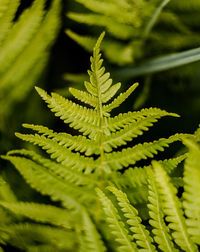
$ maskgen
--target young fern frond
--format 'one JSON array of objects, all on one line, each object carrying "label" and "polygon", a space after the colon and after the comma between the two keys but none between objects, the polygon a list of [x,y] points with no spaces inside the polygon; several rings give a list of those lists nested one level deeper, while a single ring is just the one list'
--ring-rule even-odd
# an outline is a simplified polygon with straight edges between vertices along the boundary
[{"label": "young fern frond", "polygon": [[191,236],[191,239],[199,245],[200,245],[200,147],[193,141],[185,138],[184,143],[189,149],[189,152],[188,157],[185,162],[184,176],[183,181],[184,179],[183,208],[184,206],[185,213],[188,218],[186,221],[186,224],[188,228],[188,232]]}]

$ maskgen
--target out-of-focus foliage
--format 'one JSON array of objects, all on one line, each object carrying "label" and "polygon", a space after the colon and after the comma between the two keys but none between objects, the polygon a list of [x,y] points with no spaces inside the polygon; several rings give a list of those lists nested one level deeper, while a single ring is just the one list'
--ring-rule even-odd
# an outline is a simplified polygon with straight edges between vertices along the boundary
[{"label": "out-of-focus foliage", "polygon": [[[67,17],[79,23],[85,24],[91,27],[87,29],[90,33],[88,35],[80,34],[67,29],[67,34],[73,39],[83,46],[85,49],[90,50],[94,44],[97,35],[98,27],[105,29],[109,35],[108,39],[103,42],[103,49],[106,57],[113,63],[123,65],[136,62],[143,58],[144,59],[163,53],[167,53],[199,46],[200,35],[197,29],[199,22],[199,15],[200,7],[197,0],[196,4],[189,1],[181,1],[159,0],[148,1],[146,0],[139,1],[135,0],[108,0],[104,1],[96,0],[74,0],[84,7],[79,11],[75,8],[71,11],[67,13]],[[187,18],[193,21],[187,21]],[[182,5],[186,8],[181,8]]]},{"label": "out-of-focus foliage", "polygon": [[13,116],[12,113],[14,106],[19,102],[23,101],[41,75],[46,65],[49,58],[49,51],[56,38],[60,24],[60,0],[53,1],[50,7],[46,9],[46,0],[37,0],[33,1],[32,5],[25,10],[20,14],[16,12],[20,6],[20,0],[1,0],[0,3],[0,130],[7,131],[7,127],[11,122],[8,118]]}]

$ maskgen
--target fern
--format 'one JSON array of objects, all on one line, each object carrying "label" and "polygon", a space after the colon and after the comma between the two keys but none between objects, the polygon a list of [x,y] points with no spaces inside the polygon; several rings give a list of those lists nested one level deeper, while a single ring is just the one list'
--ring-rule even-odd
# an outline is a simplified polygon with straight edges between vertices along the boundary
[{"label": "fern", "polygon": [[[139,161],[151,158],[175,141],[180,141],[190,134],[176,134],[167,138],[161,138],[152,142],[139,143],[132,147],[126,147],[127,143],[145,132],[159,119],[165,116],[173,116],[177,118],[177,114],[171,113],[155,108],[144,109],[137,111],[119,114],[112,117],[111,112],[127,99],[139,84],[133,84],[128,90],[114,98],[120,87],[120,83],[112,85],[112,80],[109,73],[105,73],[105,68],[101,66],[103,62],[100,52],[100,44],[105,34],[101,34],[94,48],[91,59],[91,68],[88,72],[90,79],[84,83],[87,91],[80,91],[74,88],[69,90],[79,101],[86,104],[86,106],[69,100],[55,93],[50,95],[40,88],[36,88],[42,98],[53,112],[71,127],[83,133],[75,136],[63,132],[59,133],[39,125],[26,124],[22,126],[36,132],[31,134],[16,133],[18,138],[43,148],[52,158],[45,157],[33,151],[23,149],[10,151],[2,158],[10,161],[16,168],[32,188],[49,197],[52,201],[56,202],[56,206],[46,205],[33,202],[8,201],[4,198],[0,202],[0,206],[6,213],[14,215],[14,220],[11,226],[3,226],[2,232],[7,233],[9,237],[1,239],[21,249],[36,250],[35,243],[29,236],[33,232],[37,232],[36,241],[39,247],[36,249],[47,249],[52,248],[65,249],[66,244],[60,247],[50,241],[52,237],[52,233],[58,230],[58,241],[63,233],[76,234],[76,239],[73,239],[71,245],[74,250],[78,244],[80,251],[105,251],[107,244],[103,244],[103,240],[110,241],[111,237],[105,230],[105,224],[102,218],[99,200],[95,192],[95,188],[100,187],[97,190],[105,210],[112,233],[116,238],[116,242],[110,244],[116,249],[116,243],[119,243],[117,250],[137,251],[137,246],[147,251],[155,250],[150,233],[144,227],[136,209],[131,204],[146,204],[148,198],[147,176],[144,175],[144,171],[151,171],[152,167],[140,169],[131,166]],[[116,209],[115,204],[101,191],[111,183],[124,189],[124,194],[114,187],[109,187],[117,199],[120,208]],[[160,160],[169,174],[187,155],[183,155],[174,159]],[[134,169],[138,176],[132,184],[124,182],[124,178]],[[131,191],[138,190],[138,194],[134,194],[130,200],[128,200]],[[45,237],[40,237],[41,232],[45,232],[46,227],[47,233]],[[21,246],[15,232],[20,233]],[[99,235],[98,230],[103,234],[103,238]],[[136,183],[142,185],[136,189]],[[179,182],[179,178],[176,178],[177,187]],[[17,215],[22,219],[17,222]],[[27,225],[25,219],[30,219]],[[127,170],[123,175],[122,169]],[[27,237],[22,235],[27,232]],[[30,222],[35,220],[36,224]],[[126,218],[127,222],[123,223]]]},{"label": "fern", "polygon": [[[199,149],[192,140],[184,140],[190,150],[184,166],[186,172],[188,168],[188,163],[192,173],[184,172],[184,183],[185,195],[183,205],[185,205],[185,213],[188,218],[184,217],[181,200],[175,195],[176,191],[162,165],[155,161],[152,164],[154,169],[148,170],[148,190],[149,194],[148,199],[149,219],[149,223],[152,228],[150,234],[148,226],[143,226],[137,210],[130,202],[126,194],[112,185],[106,188],[115,195],[117,202],[98,188],[97,193],[102,203],[103,209],[106,216],[105,221],[107,222],[111,232],[116,241],[118,242],[119,246],[116,245],[116,249],[122,249],[120,244],[125,244],[125,236],[120,236],[127,233],[130,241],[131,233],[133,238],[130,243],[134,246],[138,246],[132,250],[130,245],[123,251],[133,251],[137,250],[148,251],[156,251],[152,239],[152,235],[156,244],[161,251],[180,251],[180,249],[184,251],[198,251],[196,244],[199,244],[199,240],[198,231],[199,227],[198,220],[199,215],[197,212],[200,207],[196,204],[190,209],[188,204],[194,204],[193,202],[198,202],[199,196],[197,191],[191,196],[191,192],[194,193],[192,186],[188,186],[188,182],[191,182],[190,177],[198,166],[194,165],[192,167],[190,161],[199,157],[199,154],[194,153],[194,147],[199,150]],[[194,186],[198,186],[200,181],[198,176],[195,176]],[[189,201],[189,195],[193,200],[194,201]],[[195,212],[191,210],[195,208]],[[188,189],[190,189],[190,195],[189,193]]]},{"label": "fern", "polygon": [[[32,5],[22,13],[16,21],[13,21],[16,15],[16,11],[20,5],[20,1],[5,0],[1,1],[0,20],[1,18],[0,32],[0,64],[1,62],[0,73],[1,82],[0,87],[0,106],[1,108],[0,112],[1,120],[3,122],[3,118],[8,116],[16,102],[23,100],[32,87],[33,83],[38,79],[46,64],[49,56],[49,50],[57,35],[60,24],[59,16],[60,10],[60,1],[58,0],[54,1],[49,9],[45,11],[45,0],[35,0]],[[5,126],[1,122],[1,127]]]}]

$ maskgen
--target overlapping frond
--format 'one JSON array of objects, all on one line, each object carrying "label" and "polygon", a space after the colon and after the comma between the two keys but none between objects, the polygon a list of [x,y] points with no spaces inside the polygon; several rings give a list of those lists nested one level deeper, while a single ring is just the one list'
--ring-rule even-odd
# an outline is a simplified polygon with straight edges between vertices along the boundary
[{"label": "overlapping frond", "polygon": [[178,199],[176,195],[177,191],[177,189],[170,183],[169,178],[165,171],[160,164],[154,161],[153,166],[155,174],[156,181],[158,185],[158,191],[160,192],[162,203],[164,213],[166,216],[166,221],[169,222],[169,228],[173,231],[172,234],[173,238],[177,245],[178,245],[182,248],[187,251],[197,251],[197,248],[192,241],[188,233],[183,212],[181,205],[181,203]]},{"label": "overlapping frond", "polygon": [[99,189],[97,189],[97,193],[101,202],[103,206],[104,211],[106,216],[106,221],[107,221],[112,233],[115,238],[116,242],[117,242],[121,245],[116,249],[119,251],[125,251],[130,252],[137,251],[136,245],[131,241],[131,236],[128,232],[128,231],[125,227],[125,225],[122,220],[117,210],[110,199]]},{"label": "overlapping frond", "polygon": [[87,157],[81,156],[78,152],[74,153],[70,150],[61,145],[56,141],[52,139],[47,138],[43,135],[41,136],[37,134],[33,135],[29,134],[24,134],[16,133],[16,136],[24,140],[39,146],[43,148],[48,153],[49,153],[52,159],[55,159],[62,164],[67,165],[65,166],[70,167],[79,171],[86,171],[84,172],[89,173],[96,168],[96,163],[92,157]]},{"label": "overlapping frond", "polygon": [[114,187],[108,187],[108,188],[116,197],[121,210],[127,220],[127,224],[130,226],[130,230],[133,234],[132,236],[135,241],[136,239],[136,244],[140,247],[141,247],[143,251],[155,251],[155,248],[151,241],[153,241],[145,227],[141,224],[142,220],[141,219],[138,215],[138,211],[131,205],[126,195],[126,194]]},{"label": "overlapping frond", "polygon": [[182,137],[186,136],[183,134],[175,134],[167,139],[163,138],[160,139],[153,142],[141,144],[139,144],[131,148],[131,147],[124,149],[121,151],[114,152],[109,154],[105,153],[105,164],[110,168],[116,170],[122,169],[123,167],[127,167],[134,164],[138,161],[143,159],[152,158],[159,152],[157,151],[164,151],[164,148],[170,146],[168,145],[176,141],[181,141]]},{"label": "overlapping frond", "polygon": [[72,184],[66,183],[61,177],[57,177],[54,173],[43,166],[29,159],[21,157],[13,156],[6,156],[2,157],[10,161],[16,168],[30,185],[32,187],[44,195],[48,195],[55,201],[62,201],[63,205],[67,208],[72,209],[79,209],[80,205],[79,200],[83,201],[87,198],[88,201],[92,196],[92,192],[85,188],[80,188]]},{"label": "overlapping frond", "polygon": [[158,245],[159,249],[163,251],[169,252],[178,251],[174,246],[171,235],[170,234],[169,229],[166,225],[164,219],[164,215],[163,210],[161,205],[161,201],[160,197],[156,183],[153,172],[148,172],[149,176],[148,183],[148,188],[149,194],[148,198],[149,202],[148,206],[149,210],[149,214],[151,219],[149,221],[150,224],[153,228],[152,232],[154,235],[154,239]]},{"label": "overlapping frond", "polygon": [[[152,165],[148,165],[150,166],[138,167],[130,168],[125,171],[122,175],[120,174],[119,173],[118,179],[120,180],[123,187],[127,187],[130,186],[134,188],[142,186],[147,184],[148,182],[148,174],[152,169]],[[168,174],[170,174],[179,164],[183,162],[187,156],[187,154],[183,154],[179,156],[174,158],[162,160],[158,161],[163,167]]]},{"label": "overlapping frond", "polygon": [[200,244],[200,150],[199,146],[193,141],[188,139],[183,141],[189,149],[189,152],[188,157],[185,162],[184,171],[184,190],[183,197],[184,199],[183,204],[185,211],[185,213],[188,218],[186,222],[188,228],[188,232],[195,243],[196,242],[199,246]]}]

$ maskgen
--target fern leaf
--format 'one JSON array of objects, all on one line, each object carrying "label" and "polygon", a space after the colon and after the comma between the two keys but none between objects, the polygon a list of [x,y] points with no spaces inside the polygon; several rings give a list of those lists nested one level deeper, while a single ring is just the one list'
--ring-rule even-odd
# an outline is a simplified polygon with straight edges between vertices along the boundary
[{"label": "fern leaf", "polygon": [[149,233],[146,229],[141,223],[141,219],[138,215],[138,211],[131,205],[125,193],[112,186],[107,187],[116,197],[119,205],[123,213],[127,220],[128,225],[130,226],[130,230],[133,234],[133,239],[135,239],[138,246],[142,248],[142,251],[155,251],[155,248],[152,243],[152,238],[151,238]]},{"label": "fern leaf", "polygon": [[128,125],[122,129],[109,135],[105,137],[105,143],[104,141],[105,147],[106,150],[107,145],[111,147],[111,148],[115,148],[122,145],[126,144],[128,141],[132,141],[132,139],[138,137],[138,135],[142,135],[143,133],[143,131],[147,131],[150,129],[148,128],[154,125],[152,124],[158,121],[156,120],[160,118],[160,116],[156,117],[157,116],[150,116],[152,117],[148,117],[140,119],[139,119],[131,124]]},{"label": "fern leaf", "polygon": [[199,245],[200,245],[200,149],[198,145],[194,142],[192,140],[186,139],[182,142],[189,148],[189,153],[188,157],[185,162],[184,171],[184,190],[183,197],[184,199],[183,204],[185,211],[185,213],[188,218],[186,222],[188,228],[188,232],[191,236],[192,240]]},{"label": "fern leaf", "polygon": [[160,151],[164,151],[164,148],[169,146],[170,142],[171,143],[182,140],[180,139],[186,135],[183,134],[175,134],[167,139],[163,138],[160,139],[156,141],[149,143],[139,144],[131,148],[130,147],[122,150],[123,151],[112,152],[114,153],[105,154],[105,164],[110,168],[116,170],[121,169],[130,165],[130,164],[134,164],[138,161],[143,159],[147,159],[147,156],[151,158]]},{"label": "fern leaf", "polygon": [[64,132],[62,133],[53,132],[53,130],[49,129],[46,127],[38,125],[23,124],[22,126],[26,128],[28,128],[38,132],[39,133],[45,136],[48,136],[48,138],[52,139],[59,143],[61,145],[68,148],[69,150],[73,150],[83,152],[85,152],[85,155],[88,156],[94,154],[99,154],[98,151],[98,150],[95,145],[96,144],[95,141],[87,139],[86,137],[80,135],[78,136],[73,136]]},{"label": "fern leaf", "polygon": [[92,136],[96,134],[98,132],[99,118],[97,112],[93,110],[83,107],[68,100],[54,93],[53,92],[52,96],[47,95],[45,91],[39,88],[36,88],[36,89],[45,102],[48,103],[49,108],[54,112],[56,116],[60,117],[65,123],[69,123],[69,126],[74,127],[72,128],[77,129],[85,135],[92,134]]},{"label": "fern leaf", "polygon": [[148,206],[149,210],[149,214],[151,218],[149,221],[150,224],[153,228],[154,239],[158,245],[159,249],[163,251],[170,252],[177,251],[174,246],[171,235],[170,234],[169,229],[166,225],[164,221],[164,216],[161,204],[161,201],[159,193],[156,184],[153,172],[149,172],[148,186],[149,190],[149,194],[148,198],[149,202]]},{"label": "fern leaf", "polygon": [[80,209],[80,205],[77,200],[86,200],[82,198],[86,198],[89,203],[88,199],[91,198],[91,193],[77,187],[71,184],[67,183],[60,178],[56,177],[53,173],[49,171],[44,167],[28,159],[20,157],[8,156],[4,156],[3,158],[10,161],[16,168],[30,185],[30,186],[38,191],[44,195],[49,195],[52,200],[56,201],[61,200],[63,205],[67,208],[72,209],[76,209],[74,210]]},{"label": "fern leaf", "polygon": [[166,221],[169,222],[169,228],[173,231],[172,236],[177,244],[178,245],[183,249],[187,251],[197,251],[197,248],[191,240],[187,231],[186,225],[185,223],[185,219],[183,216],[183,212],[181,207],[181,203],[178,199],[176,195],[177,190],[176,189],[169,181],[169,177],[168,176],[160,164],[155,161],[153,162],[152,162],[155,173],[156,182],[158,185],[158,190],[161,196],[162,204],[164,213],[166,216]]},{"label": "fern leaf", "polygon": [[78,172],[69,168],[69,167],[63,165],[55,162],[49,159],[43,157],[33,151],[25,150],[26,149],[22,149],[20,150],[14,150],[7,153],[9,155],[22,155],[30,158],[37,163],[43,166],[47,169],[51,171],[57,176],[63,179],[67,183],[71,183],[80,186],[84,186],[89,188],[93,187],[96,182],[96,178],[92,173],[92,177],[88,174],[86,175],[83,173]]},{"label": "fern leaf", "polygon": [[83,223],[84,237],[85,241],[84,241],[87,248],[86,247],[86,251],[97,252],[102,252],[106,251],[106,250],[99,234],[94,224],[88,215],[86,211],[83,211],[82,214]]},{"label": "fern leaf", "polygon": [[[148,174],[152,169],[152,165],[148,165],[150,166],[138,167],[130,168],[125,171],[123,175],[120,175],[120,178],[122,186],[129,186],[129,185],[134,188],[145,185],[147,184]],[[162,160],[158,161],[163,167],[168,174],[170,174],[183,160],[187,157],[186,153],[175,158]]]},{"label": "fern leaf", "polygon": [[121,219],[117,210],[111,201],[100,189],[96,189],[98,196],[103,206],[103,209],[105,213],[106,217],[106,221],[107,221],[112,233],[115,238],[116,242],[118,242],[120,245],[117,250],[120,251],[126,251],[128,252],[137,251],[136,245],[131,241],[131,237],[128,233],[128,230],[126,229],[124,224]]},{"label": "fern leaf", "polygon": [[132,85],[126,92],[122,93],[116,98],[115,98],[113,102],[108,105],[104,105],[103,109],[105,112],[109,112],[113,110],[114,108],[119,107],[119,105],[125,101],[133,91],[137,88],[138,84],[139,83],[136,83]]},{"label": "fern leaf", "polygon": [[48,223],[56,226],[63,227],[67,229],[71,229],[71,222],[70,218],[69,213],[68,211],[54,206],[44,204],[32,203],[19,202],[15,203],[0,201],[0,206],[1,206],[6,209],[17,215],[21,215],[28,218],[38,222],[44,223]]},{"label": "fern leaf", "polygon": [[[54,248],[54,252],[60,249],[65,249],[65,251],[73,248],[74,244],[76,240],[74,238],[74,234],[68,231],[61,229],[44,225],[25,223],[21,223],[19,224],[14,224],[3,228],[4,232],[6,232],[8,237],[5,240],[14,246],[18,247],[22,250],[28,251],[30,245],[32,245],[31,247],[37,244],[37,246],[40,245],[47,245]],[[67,241],[66,237],[68,237]]]},{"label": "fern leaf", "polygon": [[74,153],[72,152],[68,149],[63,146],[62,146],[57,142],[55,140],[46,138],[45,136],[41,136],[37,134],[33,135],[29,134],[24,134],[16,133],[16,136],[21,139],[42,147],[46,152],[50,154],[51,158],[55,159],[60,163],[77,170],[80,171],[84,171],[84,169],[86,173],[90,173],[91,171],[95,169],[96,165],[93,158],[91,157],[87,157],[81,156],[78,152]]},{"label": "fern leaf", "polygon": [[85,104],[89,104],[91,106],[95,108],[97,106],[98,102],[98,101],[97,97],[93,96],[90,94],[84,91],[73,88],[69,88],[70,93],[77,99],[85,103]]},{"label": "fern leaf", "polygon": [[147,109],[143,109],[139,111],[124,113],[123,114],[121,113],[118,115],[114,117],[111,117],[107,119],[107,126],[111,131],[115,131],[125,127],[130,124],[134,122],[136,122],[136,120],[143,119],[146,117],[151,117],[156,116],[154,117],[160,118],[164,116],[170,116],[179,117],[177,114],[173,113],[165,112],[167,111],[156,108],[149,108]]}]

